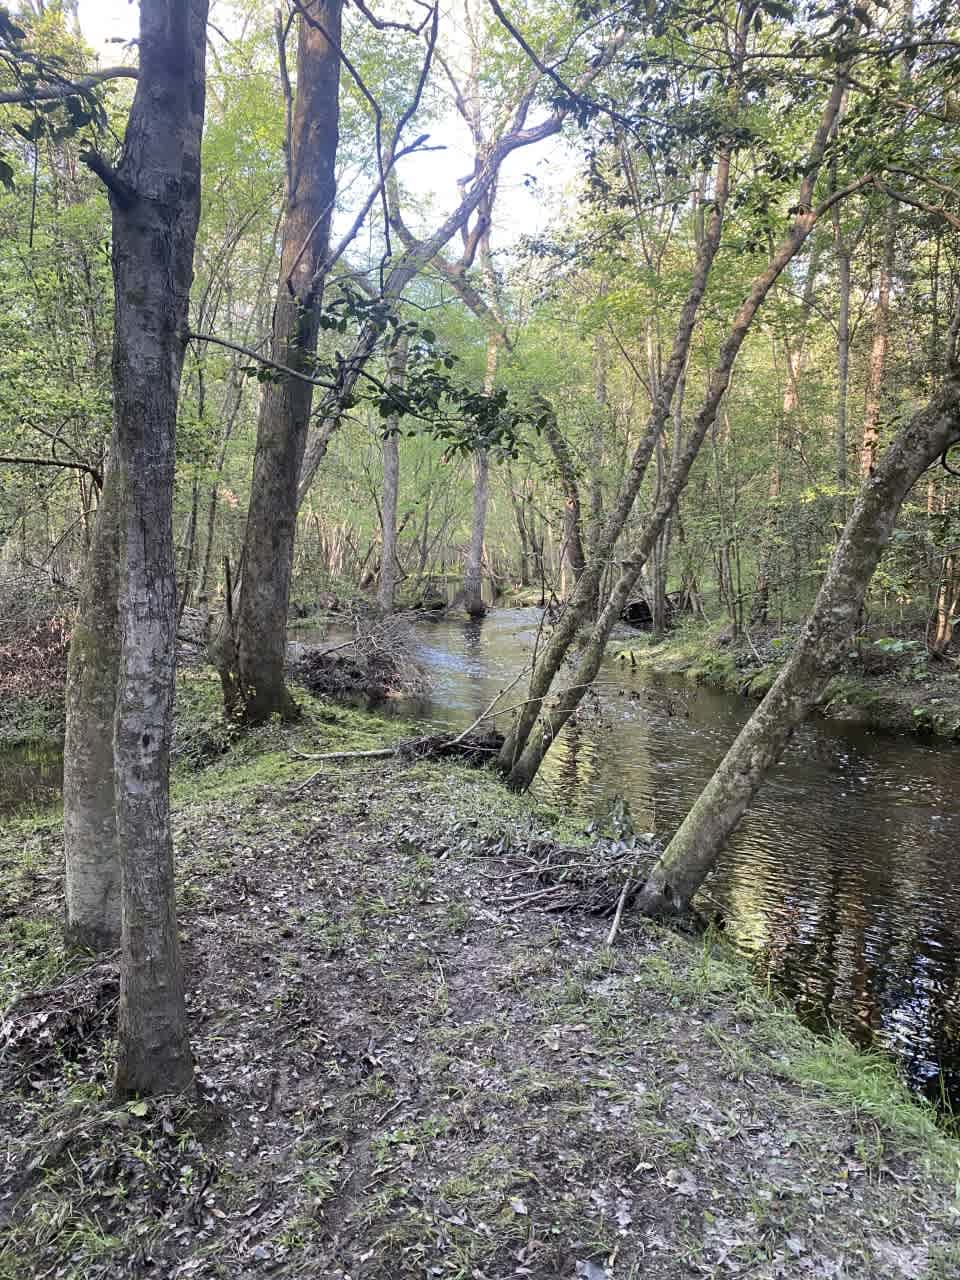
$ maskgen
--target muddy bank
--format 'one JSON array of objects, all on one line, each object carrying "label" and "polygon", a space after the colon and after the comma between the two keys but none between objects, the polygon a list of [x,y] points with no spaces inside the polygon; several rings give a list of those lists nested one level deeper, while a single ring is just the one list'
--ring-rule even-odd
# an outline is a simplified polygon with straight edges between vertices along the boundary
[{"label": "muddy bank", "polygon": [[[928,659],[919,642],[863,639],[852,643],[843,669],[831,680],[818,710],[823,716],[886,732],[937,736],[960,741],[960,668],[947,660]],[[790,654],[799,629],[781,632],[770,629],[751,629],[750,635],[732,640],[725,628],[686,626],[657,643],[642,635],[616,645],[613,650],[618,662],[664,674],[682,674],[690,681],[759,700],[765,695]]]},{"label": "muddy bank", "polygon": [[605,948],[612,895],[550,911],[536,898],[546,849],[600,849],[551,810],[506,793],[489,773],[449,762],[391,759],[318,765],[292,753],[380,747],[410,728],[305,698],[304,724],[250,733],[204,770],[179,768],[175,785],[178,870],[193,1042],[201,1078],[198,1099],[116,1105],[109,1097],[116,974],[60,951],[60,830],[48,819],[9,827],[0,837],[3,999],[49,989],[24,1007],[40,1029],[0,1055],[2,1279],[54,1272],[68,1280],[157,1275],[242,1280],[271,1276],[364,1280],[560,1278],[679,1280],[701,1274],[952,1280],[960,1268],[954,1196],[957,1151],[878,1059],[858,1056],[844,1040],[819,1041],[763,995],[720,943],[677,936],[625,913],[614,949]]}]

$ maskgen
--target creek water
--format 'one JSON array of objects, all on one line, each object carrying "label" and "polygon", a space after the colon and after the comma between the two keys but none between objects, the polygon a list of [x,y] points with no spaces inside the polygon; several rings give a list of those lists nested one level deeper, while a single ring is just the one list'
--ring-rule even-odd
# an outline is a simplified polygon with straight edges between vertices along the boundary
[{"label": "creek water", "polygon": [[[753,958],[758,980],[787,995],[804,1021],[818,1030],[839,1026],[860,1044],[878,1047],[894,1057],[914,1087],[937,1101],[945,1094],[960,1109],[960,747],[931,740],[876,734],[840,722],[812,719],[796,733],[780,766],[769,777],[705,888],[706,904],[722,913],[730,940]],[[753,707],[747,700],[632,671],[628,664],[608,660],[584,714],[568,724],[544,763],[534,791],[565,814],[604,819],[619,798],[628,802],[636,829],[670,837]],[[415,654],[430,681],[430,697],[390,705],[400,713],[459,729],[468,726],[529,661],[541,621],[540,610],[494,610],[480,622],[445,619],[414,624]],[[26,748],[0,759],[0,812],[50,801],[60,787],[60,753]],[[522,697],[523,681],[504,702]],[[337,643],[338,632],[329,630],[324,642]]]},{"label": "creek water", "polygon": [[[788,996],[804,1021],[818,1030],[840,1027],[859,1043],[883,1049],[896,1059],[914,1087],[938,1101],[943,1093],[960,1102],[960,747],[937,741],[877,734],[841,722],[812,719],[796,733],[781,764],[769,778],[705,888],[707,903],[722,913],[730,940],[753,958],[758,979]],[[628,664],[608,660],[586,714],[568,724],[545,761],[533,790],[564,813],[603,819],[619,797],[628,803],[636,829],[670,837],[753,708],[749,700],[631,671]],[[540,621],[540,610],[497,610],[479,622],[443,620],[416,624],[418,657],[430,679],[431,695],[403,709],[432,721],[465,728],[529,661]],[[523,681],[505,703],[522,696]]]},{"label": "creek water", "polygon": [[0,750],[0,821],[5,813],[34,809],[50,804],[59,796],[62,784],[62,751],[57,743],[32,743],[27,745],[11,747]]}]

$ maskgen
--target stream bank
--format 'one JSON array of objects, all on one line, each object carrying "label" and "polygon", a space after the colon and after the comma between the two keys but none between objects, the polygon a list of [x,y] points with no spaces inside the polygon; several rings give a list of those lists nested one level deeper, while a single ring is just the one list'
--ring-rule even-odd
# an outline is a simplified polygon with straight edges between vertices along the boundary
[{"label": "stream bank", "polygon": [[[960,667],[948,659],[931,660],[920,640],[879,638],[852,641],[844,668],[830,681],[819,708],[821,715],[872,730],[960,740]],[[617,643],[610,651],[619,663],[663,675],[683,675],[688,681],[759,701],[766,694],[796,643],[800,627],[781,632],[771,627],[751,628],[749,634],[733,639],[727,625],[687,623],[658,642],[639,632],[636,639]]]},{"label": "stream bank", "polygon": [[[860,1054],[843,1038],[819,1039],[763,993],[721,940],[684,938],[643,920],[627,919],[613,950],[604,948],[607,919],[508,901],[496,842],[510,832],[584,841],[556,807],[508,794],[491,774],[444,761],[314,762],[293,753],[369,749],[410,734],[410,723],[336,707],[304,694],[304,723],[255,731],[211,754],[183,755],[175,774],[175,834],[192,1037],[200,1072],[200,1097],[189,1104],[164,1100],[118,1106],[109,1098],[116,988],[114,963],[65,956],[60,946],[60,823],[49,815],[7,823],[0,838],[3,901],[2,998],[56,986],[57,1038],[42,1035],[44,1003],[30,1007],[41,1019],[26,1048],[0,1054],[0,1122],[8,1142],[0,1171],[0,1278],[55,1272],[66,1280],[155,1275],[242,1280],[271,1276],[347,1280],[561,1278],[678,1280],[699,1275],[957,1280],[957,1149],[878,1057]],[[192,672],[181,737],[201,743],[216,682]]]}]

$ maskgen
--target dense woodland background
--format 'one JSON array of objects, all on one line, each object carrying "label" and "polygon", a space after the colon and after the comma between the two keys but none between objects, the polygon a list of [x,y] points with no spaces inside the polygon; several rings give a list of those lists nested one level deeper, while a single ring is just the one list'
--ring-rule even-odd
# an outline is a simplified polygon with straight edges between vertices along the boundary
[{"label": "dense woodland background", "polygon": [[[776,285],[747,337],[716,421],[645,574],[648,598],[664,590],[738,628],[772,619],[781,627],[806,613],[862,476],[895,428],[938,385],[958,275],[955,48],[897,38],[910,16],[902,6],[872,8],[864,42],[875,46],[850,94],[848,135],[829,157],[822,185],[840,187],[882,162],[885,171],[826,215]],[[493,452],[482,554],[487,601],[531,587],[530,601],[566,595],[574,574],[566,515],[573,481],[586,542],[609,506],[657,387],[692,264],[726,36],[722,23],[677,11],[642,46],[627,46],[605,76],[599,99],[549,152],[563,179],[545,181],[550,207],[535,237],[519,225],[544,174],[534,145],[491,198],[489,244],[463,276],[486,309],[478,319],[435,262],[408,285],[400,313],[436,334],[436,347],[455,355],[455,381],[482,387],[490,331],[504,338],[495,380],[519,409],[548,401],[563,451],[541,430],[521,426],[510,453]],[[110,432],[112,311],[109,208],[102,184],[79,159],[84,136],[61,137],[64,109],[33,113],[6,107],[8,184],[0,200],[0,453],[66,465],[2,465],[0,519],[6,609],[27,583],[75,589],[89,540]],[[274,19],[267,5],[218,4],[211,32],[202,214],[190,326],[262,353],[273,307],[284,184],[284,116]],[[757,7],[750,38],[748,99],[722,242],[677,402],[621,544],[628,544],[688,426],[733,308],[781,232],[819,103],[813,91],[827,62],[800,47],[786,6]],[[261,390],[247,355],[197,342],[187,352],[178,421],[175,531],[180,607],[223,600],[225,557],[239,561]],[[292,594],[300,610],[365,589],[374,598],[381,567],[384,421],[377,406],[361,402],[346,412],[301,509]],[[454,152],[397,163],[398,202],[418,235],[447,215],[439,193],[418,190],[418,175],[456,177],[465,163],[456,97],[466,92],[486,138],[496,137],[530,77],[530,59],[485,5],[444,20],[410,137],[458,138]],[[396,603],[414,604],[436,589],[449,601],[461,583],[471,537],[475,458],[438,437],[438,420],[400,418]],[[940,467],[914,489],[870,592],[867,618],[879,634],[947,648],[960,590],[955,481]],[[344,42],[356,74],[342,74],[336,242],[376,177],[372,100],[389,123],[413,100],[423,56],[409,32],[379,32],[358,11],[346,12]],[[67,7],[47,4],[23,16],[31,46],[78,68],[92,64]],[[378,202],[339,266],[375,282],[386,244]],[[523,14],[543,51],[563,48],[584,25],[565,5]],[[133,85],[120,79],[102,92],[109,130],[121,136]],[[348,349],[349,332],[321,330],[321,357]],[[542,116],[560,89],[540,75],[532,109]],[[644,112],[663,117],[642,136]],[[934,31],[934,11],[916,19]]]}]

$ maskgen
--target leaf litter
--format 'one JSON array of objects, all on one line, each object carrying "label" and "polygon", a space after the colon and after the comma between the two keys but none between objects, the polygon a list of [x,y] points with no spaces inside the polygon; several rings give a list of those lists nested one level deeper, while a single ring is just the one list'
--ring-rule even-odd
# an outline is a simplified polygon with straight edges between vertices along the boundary
[{"label": "leaf litter", "polygon": [[[740,1276],[758,1279],[960,1277],[957,1216],[947,1139],[937,1148],[798,1078],[791,1065],[813,1040],[788,1013],[771,1005],[719,949],[624,915],[615,949],[604,946],[610,912],[649,844],[623,835],[584,847],[552,841],[490,777],[456,763],[397,759],[322,769],[309,786],[249,788],[184,804],[176,817],[181,919],[199,1089],[195,1100],[151,1099],[119,1107],[110,1097],[115,962],[81,963],[7,1011],[0,1065],[0,1278],[51,1275],[69,1280],[308,1277],[318,1280],[461,1280]],[[23,916],[55,920],[60,887],[51,876],[24,879]],[[57,832],[39,829],[30,857],[57,865]],[[563,892],[517,902],[520,885]]]}]

